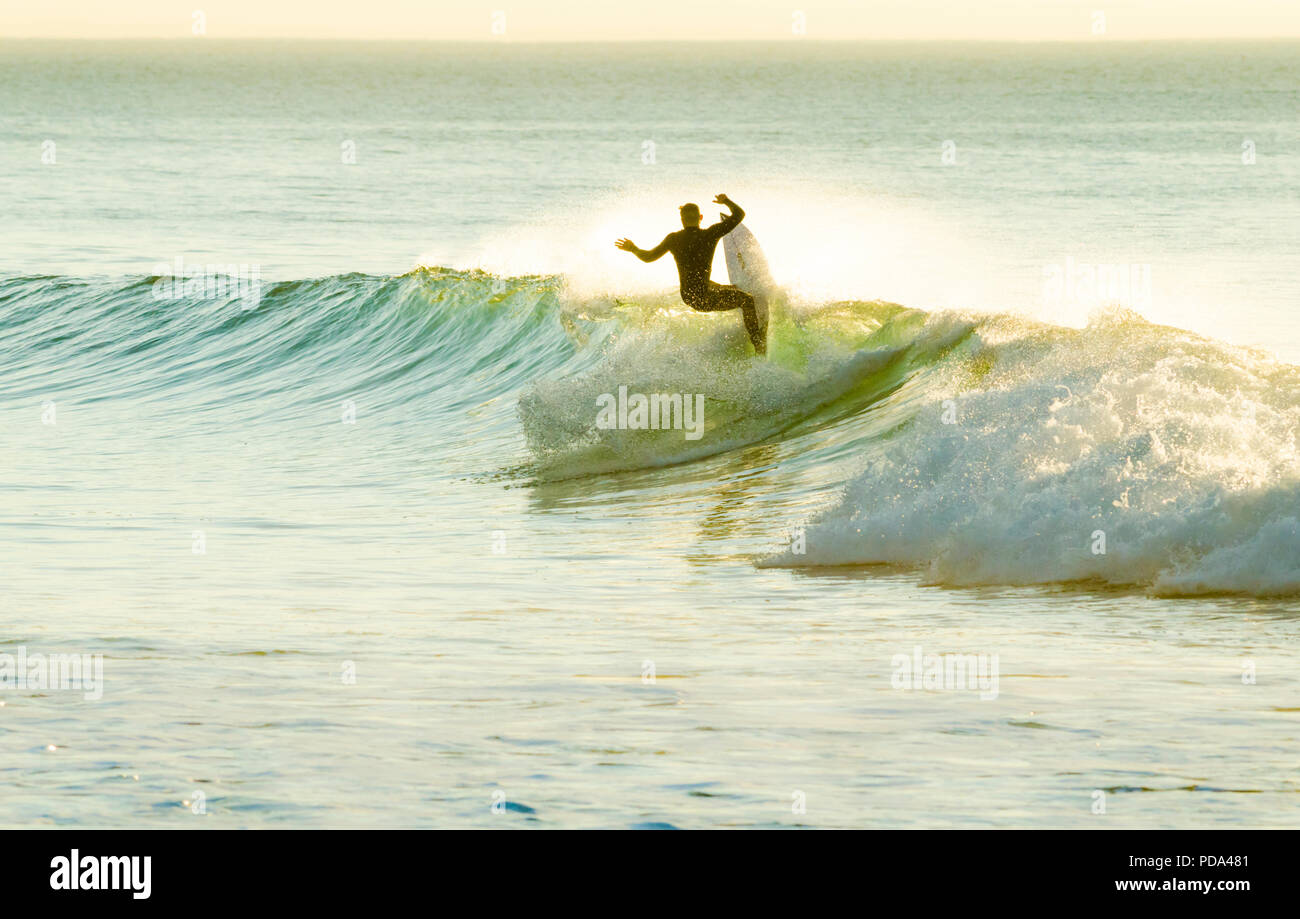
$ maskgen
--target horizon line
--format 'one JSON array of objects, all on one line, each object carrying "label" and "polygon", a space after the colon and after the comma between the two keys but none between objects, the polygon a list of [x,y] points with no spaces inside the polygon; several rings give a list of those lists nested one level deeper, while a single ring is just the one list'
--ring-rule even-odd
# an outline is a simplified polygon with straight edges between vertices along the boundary
[{"label": "horizon line", "polygon": [[1298,33],[1294,35],[1271,35],[1180,37],[1016,38],[790,38],[595,38],[579,39],[519,38],[501,37],[488,39],[460,38],[371,37],[367,38],[276,35],[256,36],[216,36],[202,35],[93,37],[89,36],[0,35],[0,43],[33,41],[105,43],[132,42],[242,42],[287,41],[325,43],[353,43],[450,44],[475,45],[678,44],[893,44],[916,43],[953,44],[1064,44],[1089,45],[1151,43],[1209,43],[1298,41],[1300,37]]}]

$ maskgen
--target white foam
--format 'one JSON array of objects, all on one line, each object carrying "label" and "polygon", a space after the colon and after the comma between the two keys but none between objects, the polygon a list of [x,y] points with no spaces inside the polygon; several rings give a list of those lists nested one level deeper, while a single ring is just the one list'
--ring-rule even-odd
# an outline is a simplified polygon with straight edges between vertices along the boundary
[{"label": "white foam", "polygon": [[[934,391],[912,424],[883,447],[848,488],[840,505],[806,527],[806,556],[785,552],[760,564],[788,566],[894,563],[920,567],[934,584],[1024,584],[1092,580],[1168,593],[1239,592],[1257,594],[1294,592],[1300,585],[1300,458],[1300,370],[1260,354],[1122,316],[1079,331],[1037,326],[1008,319],[989,321],[979,329],[984,346],[971,368],[992,364],[986,375],[967,375],[965,391]],[[944,424],[944,399],[952,399],[956,423]]]}]

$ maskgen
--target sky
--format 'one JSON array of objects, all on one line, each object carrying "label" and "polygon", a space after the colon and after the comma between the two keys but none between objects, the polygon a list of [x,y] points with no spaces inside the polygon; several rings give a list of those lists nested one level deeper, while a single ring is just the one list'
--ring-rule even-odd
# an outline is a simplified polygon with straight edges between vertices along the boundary
[{"label": "sky", "polygon": [[1300,37],[1300,0],[915,0],[547,0],[193,0],[1,0],[0,37],[121,39],[126,38],[259,38],[523,41],[858,39],[1089,40]]}]

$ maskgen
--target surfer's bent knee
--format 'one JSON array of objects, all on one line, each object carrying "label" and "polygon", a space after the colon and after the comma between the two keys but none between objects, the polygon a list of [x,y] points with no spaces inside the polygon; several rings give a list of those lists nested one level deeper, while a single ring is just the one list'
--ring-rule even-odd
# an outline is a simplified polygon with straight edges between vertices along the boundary
[{"label": "surfer's bent knee", "polygon": [[710,299],[707,294],[687,294],[683,293],[681,296],[682,301],[688,306],[694,310],[699,311],[709,311]]}]

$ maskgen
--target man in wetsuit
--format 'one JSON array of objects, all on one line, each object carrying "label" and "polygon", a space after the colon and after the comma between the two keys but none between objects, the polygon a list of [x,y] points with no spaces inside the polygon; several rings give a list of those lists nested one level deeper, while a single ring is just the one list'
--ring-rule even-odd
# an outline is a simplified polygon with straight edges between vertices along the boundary
[{"label": "man in wetsuit", "polygon": [[683,229],[669,234],[652,250],[642,250],[626,238],[615,242],[618,249],[631,252],[644,262],[653,262],[670,251],[676,262],[679,274],[681,299],[696,311],[723,311],[738,308],[742,310],[745,326],[757,354],[766,354],[767,316],[759,317],[753,297],[733,286],[719,284],[710,280],[712,263],[718,241],[744,220],[745,212],[725,194],[718,194],[713,202],[727,206],[731,213],[717,224],[701,230],[701,211],[695,203],[688,203],[679,208]]}]

